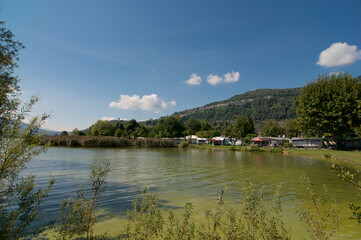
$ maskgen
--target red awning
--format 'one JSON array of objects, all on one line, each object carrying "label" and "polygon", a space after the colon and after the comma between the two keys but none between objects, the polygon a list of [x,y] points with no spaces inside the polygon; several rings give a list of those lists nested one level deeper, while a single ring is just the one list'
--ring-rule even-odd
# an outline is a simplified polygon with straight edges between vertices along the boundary
[{"label": "red awning", "polygon": [[256,141],[263,142],[265,140],[258,138],[254,139],[251,141]]}]

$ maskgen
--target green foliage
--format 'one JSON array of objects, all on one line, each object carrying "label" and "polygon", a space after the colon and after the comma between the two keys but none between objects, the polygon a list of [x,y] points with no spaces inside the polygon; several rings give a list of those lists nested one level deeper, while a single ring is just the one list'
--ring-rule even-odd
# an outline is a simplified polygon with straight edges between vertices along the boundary
[{"label": "green foliage", "polygon": [[240,205],[233,204],[229,199],[227,190],[223,188],[218,200],[218,207],[205,210],[205,221],[196,224],[192,216],[193,210],[193,203],[187,202],[184,206],[182,215],[177,219],[172,210],[169,211],[168,217],[165,221],[158,205],[158,198],[156,194],[144,192],[141,198],[137,198],[133,203],[133,210],[128,212],[128,223],[126,227],[126,233],[124,237],[128,239],[165,239],[169,240],[178,239],[289,239],[289,235],[288,230],[281,219],[282,211],[280,201],[280,191],[281,187],[279,185],[275,191],[273,200],[269,202],[264,200],[266,198],[263,189],[256,191],[252,184],[244,184],[243,191],[242,200]]},{"label": "green foliage", "polygon": [[301,130],[300,132],[299,125],[297,119],[286,119],[285,123],[284,124],[284,132],[287,138],[297,137],[299,135],[300,135]]},{"label": "green foliage", "polygon": [[308,83],[303,89],[301,94],[297,99],[296,103],[297,109],[297,113],[300,118],[299,122],[302,129],[314,131],[315,134],[320,137],[325,136],[333,136],[337,142],[339,148],[342,139],[353,134],[353,128],[360,126],[361,120],[361,84],[349,74],[345,73],[344,74],[332,75],[321,75],[315,80]]},{"label": "green foliage", "polygon": [[297,117],[294,103],[302,88],[294,88],[292,89],[260,89],[244,93],[233,97],[224,101],[211,103],[201,107],[174,113],[175,116],[181,116],[185,120],[192,118],[200,120],[206,120],[215,124],[217,123],[230,121],[232,122],[236,120],[237,116],[251,117],[254,121],[256,126],[257,126],[269,119],[274,119],[278,121],[283,121],[287,119],[293,119]]},{"label": "green foliage", "polygon": [[68,132],[64,130],[64,131],[61,132],[60,136],[68,136]]},{"label": "green foliage", "polygon": [[181,141],[180,147],[182,148],[189,147],[189,143],[187,141],[183,141],[182,143]]},{"label": "green foliage", "polygon": [[330,239],[338,230],[341,224],[341,219],[340,210],[335,200],[331,203],[329,203],[326,186],[323,186],[323,193],[319,196],[314,192],[312,183],[307,175],[303,174],[301,177],[302,182],[306,185],[306,190],[309,200],[302,206],[300,206],[299,211],[300,218],[303,223],[308,231],[309,235],[311,239]]},{"label": "green foliage", "polygon": [[157,125],[154,129],[154,132],[157,137],[166,137],[170,138],[175,137],[181,137],[183,132],[185,129],[185,127],[182,121],[179,117],[169,116],[171,117],[161,118],[159,121]]},{"label": "green foliage", "polygon": [[109,121],[103,120],[99,120],[89,128],[89,135],[94,136],[114,136],[115,134],[115,126]]},{"label": "green foliage", "polygon": [[262,149],[258,146],[256,145],[254,145],[249,148],[245,148],[245,151],[256,152],[261,152],[264,150]]},{"label": "green foliage", "polygon": [[202,125],[201,121],[191,118],[187,121],[186,120],[185,126],[187,130],[187,135],[194,135],[194,134],[202,129]]},{"label": "green foliage", "polygon": [[172,139],[147,138],[132,139],[115,137],[99,136],[52,136],[50,137],[45,137],[41,138],[41,144],[44,145],[57,146],[80,147],[130,147],[134,146],[141,147],[148,147],[153,148],[151,147],[166,148],[173,147],[174,143]]},{"label": "green foliage", "polygon": [[284,149],[282,148],[278,148],[280,147],[276,148],[273,148],[269,151],[272,153],[283,153]]},{"label": "green foliage", "polygon": [[331,167],[337,175],[340,178],[344,180],[344,181],[349,183],[360,188],[361,190],[361,186],[357,183],[354,180],[355,174],[350,172],[350,171],[344,169],[344,167],[338,164],[332,164]]},{"label": "green foliage", "polygon": [[233,136],[237,137],[238,138],[243,138],[247,136],[249,134],[254,134],[254,132],[255,132],[253,119],[249,117],[250,118],[243,117],[245,116],[239,116],[233,126]]},{"label": "green foliage", "polygon": [[[19,103],[18,99],[14,98],[18,93],[19,89],[18,83],[19,79],[15,74],[14,71],[17,66],[18,56],[20,50],[24,48],[22,44],[14,39],[13,33],[4,26],[6,24],[2,21],[0,21],[0,117],[2,118],[5,113],[10,111]],[[1,128],[1,122],[0,125]]]},{"label": "green foliage", "polygon": [[284,133],[284,132],[281,126],[274,120],[267,120],[267,121],[262,128],[262,130],[261,131],[263,136],[266,136],[275,137]]},{"label": "green foliage", "polygon": [[349,218],[354,219],[359,223],[361,223],[361,206],[357,206],[352,203],[350,203],[349,206],[349,208],[352,212],[352,216]]},{"label": "green foliage", "polygon": [[25,236],[31,233],[35,233],[41,230],[41,228],[36,229],[30,228],[31,224],[39,214],[41,204],[46,198],[55,180],[50,181],[46,189],[40,189],[36,190],[35,176],[31,175],[25,176],[21,176],[21,172],[26,168],[26,163],[33,157],[45,152],[45,147],[39,147],[40,140],[39,137],[39,129],[41,125],[48,117],[47,115],[39,116],[34,117],[25,129],[21,130],[21,123],[31,111],[34,104],[38,101],[38,97],[33,97],[30,102],[25,104],[22,108],[14,105],[11,110],[8,108],[9,112],[3,112],[0,141],[0,239],[17,239]]},{"label": "green foliage", "polygon": [[206,120],[202,120],[201,125],[201,131],[208,131],[212,129],[212,126],[210,122]]},{"label": "green foliage", "polygon": [[99,205],[99,199],[101,195],[105,190],[107,186],[105,180],[106,177],[110,170],[109,165],[110,167],[109,161],[107,161],[104,166],[98,166],[92,165],[91,173],[89,181],[91,185],[91,190],[89,194],[86,194],[83,190],[82,186],[80,185],[77,195],[76,199],[71,199],[65,200],[61,203],[60,222],[59,227],[57,225],[58,239],[72,239],[76,236],[80,237],[86,234],[86,239],[93,239],[94,235],[93,228],[96,222],[96,210]]},{"label": "green foliage", "polygon": [[39,232],[44,229],[44,226],[36,228],[30,224],[38,217],[41,204],[46,198],[55,180],[50,180],[47,189],[36,189],[35,176],[31,175],[26,176],[22,176],[22,172],[26,167],[26,163],[33,157],[45,152],[45,147],[38,147],[39,142],[39,128],[44,121],[48,118],[48,115],[37,116],[32,119],[25,129],[22,129],[22,123],[31,111],[34,104],[38,101],[38,97],[33,97],[21,107],[18,97],[19,88],[18,83],[19,79],[14,74],[14,69],[17,67],[18,55],[19,50],[23,49],[23,45],[19,42],[14,40],[12,32],[4,27],[4,22],[0,22],[0,239],[20,239]]},{"label": "green foliage", "polygon": [[136,198],[133,202],[133,209],[127,212],[128,218],[128,223],[126,227],[126,233],[128,239],[156,239],[160,236],[163,229],[164,222],[162,214],[160,209],[158,206],[158,198],[156,194],[148,193],[145,187],[141,198]]},{"label": "green foliage", "polygon": [[284,142],[286,143],[283,143],[283,147],[288,148],[292,148],[293,147],[293,143],[288,142]]}]

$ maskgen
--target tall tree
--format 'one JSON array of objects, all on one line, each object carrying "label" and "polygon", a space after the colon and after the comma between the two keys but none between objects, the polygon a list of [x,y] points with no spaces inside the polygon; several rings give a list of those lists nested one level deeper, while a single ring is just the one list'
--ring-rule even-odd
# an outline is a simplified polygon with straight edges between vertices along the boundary
[{"label": "tall tree", "polygon": [[287,137],[291,138],[294,137],[298,136],[300,132],[297,119],[287,119],[284,124],[284,131]]},{"label": "tall tree", "polygon": [[247,118],[243,116],[239,116],[233,126],[233,134],[234,136],[239,138],[240,137],[244,138],[245,137],[249,134],[253,134],[255,130],[254,127],[254,123],[252,118]]},{"label": "tall tree", "polygon": [[115,125],[110,122],[111,121],[103,120],[99,120],[89,128],[89,134],[92,136],[114,136],[115,134]]},{"label": "tall tree", "polygon": [[187,127],[188,134],[194,134],[199,131],[201,130],[202,126],[202,125],[200,121],[193,118],[191,118],[185,123],[186,129]]},{"label": "tall tree", "polygon": [[[18,83],[19,79],[14,73],[15,68],[17,67],[18,55],[19,51],[24,48],[22,44],[18,41],[14,40],[14,36],[12,32],[5,27],[4,22],[0,22],[0,118],[5,118],[4,114],[5,114],[17,107],[20,101],[14,97],[17,95],[19,88]],[[4,122],[0,122],[0,128],[3,123]]]},{"label": "tall tree", "polygon": [[284,133],[283,129],[282,128],[279,123],[275,120],[267,120],[263,127],[262,127],[261,131],[263,136],[268,136],[275,137]]},{"label": "tall tree", "polygon": [[339,147],[344,137],[354,134],[354,128],[360,126],[361,122],[361,84],[347,72],[342,74],[334,75],[319,75],[317,79],[310,82],[304,87],[301,94],[296,101],[296,110],[299,117],[302,130],[311,130],[318,136],[330,136],[335,138]]},{"label": "tall tree", "polygon": [[157,136],[162,137],[178,137],[182,136],[182,133],[185,129],[185,127],[182,121],[179,117],[169,116],[170,117],[162,118],[160,119],[157,125],[154,130],[155,131]]},{"label": "tall tree", "polygon": [[50,181],[47,189],[36,189],[35,176],[31,175],[25,176],[21,174],[28,161],[35,156],[45,151],[45,147],[39,147],[39,127],[48,116],[44,115],[33,118],[25,129],[21,129],[21,124],[31,111],[34,104],[38,101],[38,97],[32,97],[29,103],[24,104],[21,108],[20,102],[17,96],[19,88],[18,85],[18,79],[14,74],[14,68],[17,67],[18,53],[23,47],[21,43],[14,40],[12,32],[4,27],[4,23],[0,21],[0,110],[0,239],[17,239],[24,238],[27,234],[36,232],[39,228],[31,227],[31,224],[38,215],[41,204],[48,194],[54,181]]}]

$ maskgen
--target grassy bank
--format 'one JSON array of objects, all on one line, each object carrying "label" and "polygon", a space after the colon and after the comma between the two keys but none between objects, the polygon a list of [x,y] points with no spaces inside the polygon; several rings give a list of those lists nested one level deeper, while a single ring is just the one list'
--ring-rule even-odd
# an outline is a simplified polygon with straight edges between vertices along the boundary
[{"label": "grassy bank", "polygon": [[133,139],[113,137],[99,136],[53,136],[51,137],[43,137],[41,140],[42,144],[46,144],[50,146],[78,147],[137,147],[166,148],[173,147],[174,143],[172,139],[158,138],[143,138]]}]

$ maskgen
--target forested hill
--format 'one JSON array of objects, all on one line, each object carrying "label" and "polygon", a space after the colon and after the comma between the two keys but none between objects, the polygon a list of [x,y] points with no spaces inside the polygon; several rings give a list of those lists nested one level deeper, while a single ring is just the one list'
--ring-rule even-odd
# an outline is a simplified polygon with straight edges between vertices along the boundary
[{"label": "forested hill", "polygon": [[294,103],[297,97],[301,92],[302,88],[293,88],[291,89],[260,89],[233,96],[232,98],[223,101],[211,103],[204,106],[192,109],[174,113],[173,115],[180,116],[184,121],[192,118],[200,120],[207,120],[213,122],[223,122],[234,121],[239,116],[252,117],[256,124],[266,121],[268,119],[274,119],[280,121],[287,119],[291,119],[296,117],[295,107]]}]

